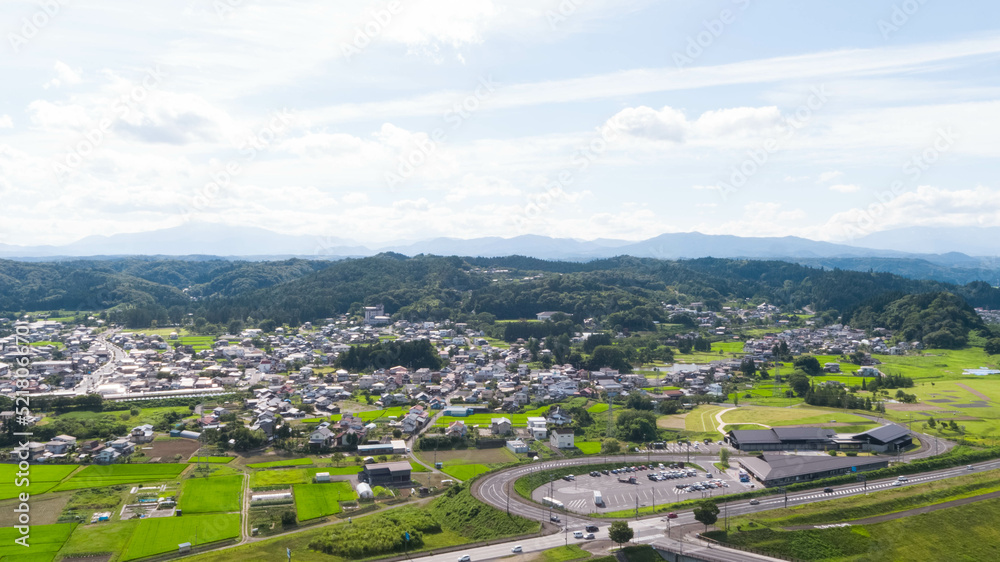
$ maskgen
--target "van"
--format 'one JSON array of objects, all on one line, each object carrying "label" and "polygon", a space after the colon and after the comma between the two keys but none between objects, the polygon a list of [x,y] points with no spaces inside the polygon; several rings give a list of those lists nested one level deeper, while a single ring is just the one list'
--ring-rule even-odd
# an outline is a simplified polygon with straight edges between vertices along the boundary
[{"label": "van", "polygon": [[583,538],[584,534],[582,531],[574,531],[573,535],[575,539],[576,538],[579,539]]},{"label": "van", "polygon": [[896,479],[899,481],[905,482],[909,480],[908,479],[906,476],[901,475]]}]

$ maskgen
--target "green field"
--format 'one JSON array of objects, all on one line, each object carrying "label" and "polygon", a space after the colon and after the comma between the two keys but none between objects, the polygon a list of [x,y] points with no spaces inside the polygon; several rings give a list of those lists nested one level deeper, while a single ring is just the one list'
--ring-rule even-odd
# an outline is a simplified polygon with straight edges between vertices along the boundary
[{"label": "green field", "polygon": [[298,458],[296,459],[288,459],[284,460],[250,464],[246,465],[250,468],[257,468],[255,469],[295,466],[302,466],[313,465],[313,460],[308,458]]},{"label": "green field", "polygon": [[260,470],[252,472],[250,487],[259,487],[290,484],[310,483],[317,472],[328,472],[331,476],[338,475],[353,475],[361,472],[362,466],[355,466],[302,468],[271,470]]},{"label": "green field", "polygon": [[29,484],[25,486],[17,486],[17,481],[24,478],[16,476],[19,470],[16,464],[0,464],[0,500],[14,498],[23,492],[33,495],[41,494],[53,488],[68,475],[79,467],[75,465],[30,465],[28,479]]},{"label": "green field", "polygon": [[800,407],[779,408],[756,406],[741,406],[722,415],[722,420],[727,423],[754,423],[772,426],[803,425],[807,424],[818,425],[829,423],[845,423],[858,424],[869,423],[868,419],[843,411],[813,408],[804,405]]},{"label": "green field", "polygon": [[590,558],[592,554],[584,550],[578,544],[563,546],[550,549],[540,552],[534,560],[536,562],[565,562]]},{"label": "green field", "polygon": [[241,510],[240,495],[242,490],[243,476],[237,475],[233,476],[222,476],[203,478],[187,478],[183,483],[178,505],[186,513],[232,512]]},{"label": "green field", "polygon": [[584,454],[596,454],[600,453],[602,444],[599,442],[575,442],[576,447]]},{"label": "green field", "polygon": [[60,556],[114,552],[120,556],[123,552],[140,520],[134,519],[125,521],[117,521],[109,524],[77,525],[60,552]]},{"label": "green field", "polygon": [[449,466],[446,465],[441,471],[455,478],[463,481],[471,479],[477,475],[486,473],[491,469],[487,466],[482,464],[475,463],[471,464],[460,464]]},{"label": "green field", "polygon": [[786,531],[765,527],[743,528],[741,532],[731,528],[728,535],[721,531],[710,533],[712,537],[741,546],[759,549],[779,556],[792,557],[802,560],[886,562],[920,560],[943,560],[969,562],[997,559],[997,546],[1000,542],[1000,500],[993,499],[874,524],[794,531]]},{"label": "green field", "polygon": [[606,403],[597,403],[587,408],[587,411],[592,414],[598,414],[606,412],[609,408],[609,405]]},{"label": "green field", "polygon": [[199,545],[240,536],[240,516],[236,514],[214,514],[177,517],[151,518],[141,520],[135,530],[120,560],[129,560],[166,552],[175,551],[180,543],[190,542],[194,545]]},{"label": "green field", "polygon": [[71,490],[85,488],[109,486],[119,484],[132,484],[170,480],[176,479],[189,465],[185,464],[165,463],[159,464],[119,464],[102,466],[96,465],[88,466],[65,482],[56,487],[54,491]]},{"label": "green field", "polygon": [[198,463],[228,463],[235,459],[235,457],[219,456],[193,456],[188,461],[189,464]]},{"label": "green field", "polygon": [[55,559],[56,554],[67,540],[75,527],[76,523],[68,523],[64,524],[44,525],[31,525],[27,541],[29,546],[25,547],[13,541],[22,536],[14,527],[0,527],[0,561],[37,562],[48,562]]},{"label": "green field", "polygon": [[469,416],[463,417],[442,416],[435,421],[434,427],[446,427],[455,421],[464,421],[467,427],[478,425],[485,428],[490,427],[493,418],[502,417],[511,420],[513,427],[527,427],[527,420],[528,414],[474,414]]},{"label": "green field", "polygon": [[357,496],[350,483],[343,481],[317,484],[297,484],[293,486],[298,519],[302,521],[339,513],[341,509],[338,502],[354,500]]},{"label": "green field", "polygon": [[685,429],[698,433],[717,433],[717,422],[714,415],[727,408],[718,406],[702,405],[696,407],[687,414],[685,418]]}]

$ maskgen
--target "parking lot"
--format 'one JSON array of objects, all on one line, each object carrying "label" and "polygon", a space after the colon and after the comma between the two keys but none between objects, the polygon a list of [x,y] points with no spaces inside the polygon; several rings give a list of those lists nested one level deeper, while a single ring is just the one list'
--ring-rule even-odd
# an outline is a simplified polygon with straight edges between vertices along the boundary
[{"label": "parking lot", "polygon": [[[549,485],[541,486],[533,492],[533,499],[541,503],[543,497],[551,497],[563,503],[566,510],[581,513],[600,513],[635,508],[638,502],[639,507],[662,504],[729,493],[743,492],[746,488],[730,475],[711,469],[707,478],[705,470],[696,470],[687,465],[687,469],[673,469],[667,464],[662,468],[656,463],[652,467],[642,470],[592,476],[586,472],[574,476],[573,480],[560,479]],[[594,491],[600,492],[604,505],[595,505]],[[659,480],[649,479],[654,474]],[[634,478],[634,483],[628,482],[628,478]],[[701,486],[700,490],[691,488]]]}]

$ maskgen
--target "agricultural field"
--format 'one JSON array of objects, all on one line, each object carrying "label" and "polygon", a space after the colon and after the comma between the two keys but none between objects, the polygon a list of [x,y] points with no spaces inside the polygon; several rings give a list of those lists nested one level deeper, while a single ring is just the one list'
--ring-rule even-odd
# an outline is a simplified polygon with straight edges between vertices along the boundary
[{"label": "agricultural field", "polygon": [[92,465],[75,474],[68,480],[56,487],[55,491],[108,486],[119,484],[132,484],[170,480],[176,479],[189,465],[185,464],[164,463],[160,464],[119,464],[102,466],[98,465]]},{"label": "agricultural field", "polygon": [[313,465],[313,460],[308,458],[297,458],[295,459],[288,459],[276,461],[259,463],[248,464],[247,467],[257,469],[281,467],[296,466],[306,466]]},{"label": "agricultural field", "polygon": [[77,526],[59,552],[59,556],[85,555],[97,553],[115,552],[120,557],[139,523],[140,519],[134,519],[104,524],[86,525],[82,524]]},{"label": "agricultural field", "polygon": [[300,468],[265,470],[259,470],[251,473],[250,486],[255,488],[260,487],[291,484],[302,484],[311,482],[317,472],[327,472],[332,476],[354,475],[362,471],[362,466],[355,466]]},{"label": "agricultural field", "polygon": [[14,464],[0,464],[0,500],[14,498],[22,492],[26,492],[32,495],[40,494],[50,490],[55,487],[65,478],[78,468],[78,465],[32,465],[30,469],[29,485],[20,487],[16,486],[18,467]]},{"label": "agricultural field", "polygon": [[592,442],[585,442],[579,441],[575,443],[576,447],[584,454],[596,454],[600,453],[602,444],[598,441]]},{"label": "agricultural field", "polygon": [[237,457],[219,456],[193,456],[186,461],[190,464],[197,463],[229,463]]},{"label": "agricultural field", "polygon": [[240,516],[236,514],[215,514],[178,517],[152,518],[140,520],[120,559],[124,561],[176,550],[179,543],[188,542],[197,545],[238,537],[240,533]]},{"label": "agricultural field", "polygon": [[483,427],[490,427],[493,418],[498,417],[502,417],[511,420],[513,427],[527,427],[527,420],[528,414],[474,414],[464,417],[442,416],[435,420],[434,427],[446,427],[455,421],[464,421],[466,426],[470,428],[475,425]]},{"label": "agricultural field", "polygon": [[293,486],[297,515],[300,522],[341,512],[339,501],[350,501],[356,499],[357,495],[349,482],[340,481],[320,484],[297,484]]},{"label": "agricultural field", "polygon": [[488,466],[476,463],[470,464],[454,464],[450,465],[446,464],[442,469],[443,472],[455,478],[463,481],[471,479],[478,475],[484,474],[490,470]]},{"label": "agricultural field", "polygon": [[425,463],[432,466],[434,462],[443,462],[445,466],[473,463],[495,464],[513,462],[520,459],[504,447],[489,449],[470,449],[435,451],[418,451],[419,458]]},{"label": "agricultural field", "polygon": [[178,504],[179,508],[183,509],[185,514],[190,513],[228,512],[239,511],[241,506],[241,496],[243,480],[242,476],[236,475],[234,476],[220,476],[204,478],[190,478],[185,480],[182,486]]},{"label": "agricultural field", "polygon": [[28,542],[30,546],[26,548],[13,541],[22,535],[13,527],[6,527],[0,528],[0,561],[48,562],[55,559],[56,554],[66,542],[76,525],[72,523],[65,524],[43,525],[32,525]]}]

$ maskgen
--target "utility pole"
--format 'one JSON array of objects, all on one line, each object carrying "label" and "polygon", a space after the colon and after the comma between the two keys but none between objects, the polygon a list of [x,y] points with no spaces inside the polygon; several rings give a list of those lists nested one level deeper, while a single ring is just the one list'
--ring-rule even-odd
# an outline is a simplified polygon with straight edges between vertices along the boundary
[{"label": "utility pole", "polygon": [[787,492],[787,488],[783,486],[779,489],[784,495],[784,506],[787,510],[788,499]]}]

